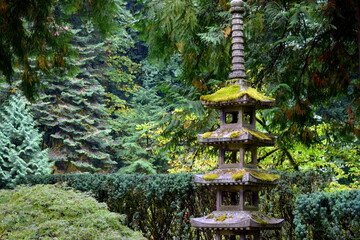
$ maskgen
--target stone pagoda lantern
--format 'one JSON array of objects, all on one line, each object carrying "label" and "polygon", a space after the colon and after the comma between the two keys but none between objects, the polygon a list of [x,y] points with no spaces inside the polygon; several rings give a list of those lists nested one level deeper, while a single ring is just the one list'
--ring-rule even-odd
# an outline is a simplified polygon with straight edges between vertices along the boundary
[{"label": "stone pagoda lantern", "polygon": [[216,189],[216,210],[206,216],[191,219],[191,225],[198,230],[213,230],[216,234],[216,240],[222,240],[224,236],[229,236],[225,239],[247,239],[258,240],[262,229],[279,229],[283,220],[270,217],[258,211],[259,198],[258,193],[262,188],[276,185],[280,175],[263,173],[257,170],[257,148],[263,146],[272,146],[275,138],[269,134],[263,133],[256,130],[256,110],[271,108],[274,104],[274,99],[265,96],[252,88],[246,80],[246,74],[244,66],[243,39],[243,25],[242,14],[244,9],[242,0],[231,0],[232,24],[232,71],[227,82],[227,86],[210,95],[201,96],[203,106],[220,110],[220,128],[213,132],[209,132],[199,135],[198,139],[201,144],[219,147],[218,169],[204,175],[196,175],[194,180],[197,185],[210,187]]}]

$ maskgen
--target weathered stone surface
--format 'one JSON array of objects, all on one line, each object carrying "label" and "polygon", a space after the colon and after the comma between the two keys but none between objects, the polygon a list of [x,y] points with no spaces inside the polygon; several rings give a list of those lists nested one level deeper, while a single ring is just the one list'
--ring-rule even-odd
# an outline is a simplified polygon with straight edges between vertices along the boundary
[{"label": "weathered stone surface", "polygon": [[230,143],[235,144],[233,143],[242,144],[260,146],[270,146],[274,145],[274,137],[269,134],[262,133],[254,129],[248,129],[240,127],[236,124],[226,124],[229,125],[229,129],[220,128],[214,132],[210,132],[198,135],[198,140],[201,144],[210,145],[221,145]]},{"label": "weathered stone surface", "polygon": [[242,31],[243,29],[242,25],[233,25],[232,28],[233,31]]},{"label": "weathered stone surface", "polygon": [[233,27],[235,25],[243,25],[243,22],[242,18],[233,18],[231,24],[232,22]]},{"label": "weathered stone surface", "polygon": [[239,57],[243,57],[245,55],[243,51],[244,50],[234,50],[232,54],[232,56],[233,56],[236,57],[234,56]]},{"label": "weathered stone surface", "polygon": [[242,71],[233,71],[231,74],[230,72],[229,79],[243,78],[246,78],[246,72]]},{"label": "weathered stone surface", "polygon": [[283,221],[283,219],[276,219],[265,215],[259,212],[243,211],[215,211],[210,214],[204,217],[196,218],[191,218],[191,225],[196,228],[218,230],[244,230],[267,229],[277,229],[281,228],[281,224]]},{"label": "weathered stone surface", "polygon": [[243,32],[241,31],[233,31],[232,33],[232,37],[243,37]]},{"label": "weathered stone surface", "polygon": [[233,65],[232,69],[235,70],[245,70],[243,65],[241,64],[236,64],[234,65]]},{"label": "weathered stone surface", "polygon": [[243,38],[239,37],[238,38],[234,38],[232,41],[232,44],[237,44],[238,43],[243,44],[244,42]]},{"label": "weathered stone surface", "polygon": [[244,50],[244,48],[242,44],[240,44],[236,43],[238,44],[233,44],[232,46],[232,50]]}]

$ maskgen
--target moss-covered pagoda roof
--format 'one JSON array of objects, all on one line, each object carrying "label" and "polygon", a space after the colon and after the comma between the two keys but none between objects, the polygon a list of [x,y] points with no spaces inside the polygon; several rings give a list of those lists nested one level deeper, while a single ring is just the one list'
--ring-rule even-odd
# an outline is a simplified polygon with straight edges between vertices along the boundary
[{"label": "moss-covered pagoda roof", "polygon": [[255,186],[269,186],[277,184],[279,179],[280,179],[280,175],[261,172],[253,169],[239,168],[230,168],[228,169],[217,169],[209,173],[205,174],[195,175],[194,181],[197,185],[214,186],[221,186],[225,185],[238,186],[242,185]]},{"label": "moss-covered pagoda roof", "polygon": [[202,134],[198,134],[198,139],[201,144],[210,145],[220,145],[230,143],[234,143],[251,144],[259,146],[270,146],[274,145],[274,137],[269,134],[260,132],[254,129],[248,129],[236,126],[235,128],[231,128],[219,129],[215,131]]},{"label": "moss-covered pagoda roof", "polygon": [[215,211],[210,214],[206,216],[198,218],[191,218],[191,225],[198,229],[209,229],[219,231],[223,231],[232,230],[232,232],[237,231],[264,229],[276,229],[281,228],[281,223],[284,219],[276,219],[256,211]]},{"label": "moss-covered pagoda roof", "polygon": [[274,104],[275,99],[266,96],[260,93],[255,89],[250,87],[246,89],[241,89],[241,86],[237,84],[231,84],[223,88],[222,88],[214,93],[209,95],[204,95],[200,98],[204,106],[212,108],[220,108],[226,106],[254,106],[259,109],[272,108]]}]

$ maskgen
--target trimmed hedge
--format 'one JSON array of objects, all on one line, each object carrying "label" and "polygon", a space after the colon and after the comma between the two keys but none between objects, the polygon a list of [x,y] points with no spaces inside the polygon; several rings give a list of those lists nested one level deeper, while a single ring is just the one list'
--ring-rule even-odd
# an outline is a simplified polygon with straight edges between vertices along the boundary
[{"label": "trimmed hedge", "polygon": [[[133,229],[142,231],[148,239],[213,239],[210,232],[201,233],[193,230],[190,226],[190,217],[196,217],[205,215],[215,209],[215,192],[206,187],[196,187],[193,183],[193,174],[138,175],[102,174],[67,174],[63,175],[55,175],[30,177],[25,183],[32,184],[51,184],[64,181],[69,186],[81,191],[91,191],[99,201],[106,202],[112,211],[127,215],[127,225]],[[296,239],[295,230],[300,222],[294,220],[294,210],[299,210],[300,206],[295,204],[296,199],[299,195],[320,191],[328,185],[331,174],[325,171],[308,171],[306,172],[273,172],[281,175],[281,180],[275,188],[264,190],[261,194],[261,210],[276,217],[285,219],[283,230],[275,231],[264,231],[262,235],[263,239]],[[305,231],[309,234],[310,230],[306,227]]]}]

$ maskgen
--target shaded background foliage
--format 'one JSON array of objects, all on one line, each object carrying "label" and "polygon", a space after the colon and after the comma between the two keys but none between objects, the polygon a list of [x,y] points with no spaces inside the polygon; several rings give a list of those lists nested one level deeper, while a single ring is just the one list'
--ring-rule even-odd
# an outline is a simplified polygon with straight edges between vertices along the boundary
[{"label": "shaded background foliage", "polygon": [[[3,0],[0,5],[0,20],[1,24],[0,39],[0,70],[10,84],[14,81],[15,72],[19,69],[22,81],[21,87],[28,98],[34,100],[43,76],[49,74],[51,69],[57,69],[65,67],[64,57],[69,55],[69,35],[65,34],[60,35],[59,32],[62,26],[64,15],[70,15],[74,13],[81,14],[94,22],[102,34],[105,35],[114,30],[113,16],[119,9],[119,2],[114,0],[88,1],[77,0],[75,1],[57,1],[49,0],[19,1]],[[60,9],[61,14],[54,12],[55,8]]]}]

